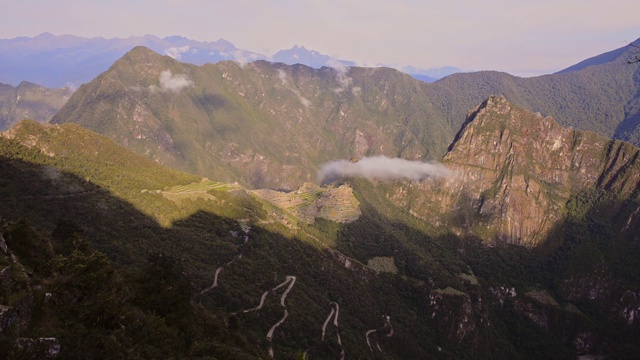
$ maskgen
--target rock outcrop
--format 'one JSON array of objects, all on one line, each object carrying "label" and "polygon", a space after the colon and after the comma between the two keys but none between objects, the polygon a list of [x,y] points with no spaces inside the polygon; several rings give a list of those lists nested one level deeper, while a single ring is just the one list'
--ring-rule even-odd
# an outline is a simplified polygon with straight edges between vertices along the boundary
[{"label": "rock outcrop", "polygon": [[[501,97],[493,96],[469,114],[468,118],[444,157],[443,163],[457,174],[447,179],[410,184],[389,197],[396,203],[409,208],[413,214],[431,221],[438,225],[448,225],[461,234],[474,234],[489,243],[498,242],[534,247],[544,241],[554,226],[562,222],[567,213],[567,202],[572,195],[585,191],[605,190],[624,200],[637,200],[640,183],[640,149],[624,142],[607,139],[595,133],[561,127],[551,118],[527,111]],[[421,196],[414,196],[417,190]]]}]

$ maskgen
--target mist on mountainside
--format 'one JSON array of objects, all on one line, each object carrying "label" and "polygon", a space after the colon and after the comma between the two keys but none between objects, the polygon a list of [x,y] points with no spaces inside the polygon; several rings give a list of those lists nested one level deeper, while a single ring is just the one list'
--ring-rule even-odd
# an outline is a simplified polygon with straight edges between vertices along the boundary
[{"label": "mist on mountainside", "polygon": [[357,161],[345,160],[335,160],[322,165],[318,173],[318,181],[323,184],[330,183],[344,177],[357,177],[369,179],[388,180],[395,180],[406,179],[414,181],[420,181],[432,177],[448,177],[453,176],[453,172],[443,165],[436,162],[430,162],[412,161],[399,158],[392,158],[384,156],[375,156],[373,157],[365,157]]}]

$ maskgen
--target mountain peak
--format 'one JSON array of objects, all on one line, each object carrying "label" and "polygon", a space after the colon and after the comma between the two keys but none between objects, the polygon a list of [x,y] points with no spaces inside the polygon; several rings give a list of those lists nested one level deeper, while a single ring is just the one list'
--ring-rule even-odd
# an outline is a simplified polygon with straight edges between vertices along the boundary
[{"label": "mountain peak", "polygon": [[55,35],[49,32],[43,32],[34,37],[34,39],[38,38],[41,39],[47,39],[54,38],[55,36]]},{"label": "mountain peak", "polygon": [[[129,64],[135,66],[136,68],[147,67],[151,64],[163,64],[167,66],[169,65],[164,63],[176,61],[174,59],[168,56],[164,56],[147,47],[143,46],[136,46],[123,55],[122,57],[113,64],[112,69],[117,66],[125,64]],[[139,74],[145,73],[144,71]]]},{"label": "mountain peak", "polygon": [[[561,126],[553,119],[517,106],[502,96],[491,96],[470,113],[444,158],[443,162],[459,175],[433,194],[449,197],[443,204],[457,204],[462,208],[475,209],[474,216],[468,216],[460,229],[493,229],[483,236],[485,240],[513,243],[531,247],[537,246],[549,236],[552,226],[563,219],[566,204],[572,194],[587,191],[607,190],[613,192],[621,198],[632,198],[639,181],[626,169],[639,169],[640,150],[624,142],[608,139],[592,132],[575,130]],[[435,215],[424,213],[425,218]]]},{"label": "mountain peak", "polygon": [[[524,109],[512,103],[503,96],[494,95],[488,98],[469,114],[465,122],[449,148],[448,157],[466,157],[471,153],[483,152],[484,154],[491,153],[501,158],[514,151],[514,143],[520,144],[524,148],[531,146],[542,149],[548,142],[551,147],[556,147],[555,142],[548,139],[554,139],[562,132],[573,131],[562,127],[550,117],[544,117],[539,113],[535,113]],[[522,152],[522,156],[529,156],[535,153],[532,148]],[[501,166],[497,160],[495,167]],[[460,147],[466,148],[460,152]],[[479,162],[485,162],[484,158]]]},{"label": "mountain peak", "polygon": [[123,57],[124,58],[128,57],[149,56],[162,56],[149,48],[145,46],[135,46],[135,47],[128,51]]},{"label": "mountain peak", "polygon": [[320,68],[324,66],[331,66],[335,67],[335,64],[341,64],[346,67],[351,66],[355,66],[354,62],[336,59],[314,50],[310,50],[302,46],[296,44],[290,49],[278,51],[273,57],[274,61],[292,65],[300,63],[315,68]]}]

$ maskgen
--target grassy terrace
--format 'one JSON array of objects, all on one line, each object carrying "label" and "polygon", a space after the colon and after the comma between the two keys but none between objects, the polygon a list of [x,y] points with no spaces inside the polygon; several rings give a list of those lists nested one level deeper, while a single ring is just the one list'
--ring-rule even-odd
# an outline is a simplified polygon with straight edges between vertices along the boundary
[{"label": "grassy terrace", "polygon": [[[240,189],[240,186],[236,184],[231,184],[213,181],[206,178],[203,178],[200,182],[196,182],[184,185],[179,185],[171,187],[165,190],[159,190],[158,192],[168,199],[173,201],[177,201],[183,199],[191,199],[195,200],[199,197],[206,199],[214,199],[214,197],[208,193],[211,191],[228,191]],[[141,192],[145,192],[148,190],[144,190]]]},{"label": "grassy terrace", "polygon": [[360,214],[357,201],[353,195],[351,190],[345,187],[331,188],[322,188],[312,184],[305,184],[299,190],[288,193],[265,189],[252,191],[253,194],[267,202],[283,210],[291,222],[296,223],[298,219],[307,222],[312,223],[316,217],[323,217],[333,221],[344,222],[352,221],[358,218]]}]

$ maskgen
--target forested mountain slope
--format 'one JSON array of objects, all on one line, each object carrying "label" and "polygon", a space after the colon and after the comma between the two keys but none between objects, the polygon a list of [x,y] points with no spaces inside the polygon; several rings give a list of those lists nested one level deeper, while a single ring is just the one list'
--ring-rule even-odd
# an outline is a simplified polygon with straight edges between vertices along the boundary
[{"label": "forested mountain slope", "polygon": [[[0,346],[14,357],[40,349],[21,345],[17,338],[33,339],[33,343],[55,350],[55,343],[42,343],[42,339],[54,337],[62,357],[159,356],[241,358],[289,358],[306,351],[311,358],[390,358],[475,358],[489,356],[508,359],[565,358],[583,354],[607,354],[624,358],[638,351],[638,263],[630,260],[639,255],[637,201],[618,197],[605,186],[591,195],[578,192],[570,196],[568,215],[549,239],[535,250],[505,244],[492,248],[482,245],[474,231],[461,233],[428,219],[424,221],[386,195],[410,186],[425,184],[347,179],[338,184],[352,189],[360,214],[341,222],[317,217],[313,223],[278,205],[291,202],[264,201],[260,193],[170,170],[116,145],[113,141],[73,124],[47,126],[25,121],[0,137],[1,158],[0,211],[3,221],[5,291],[0,302],[11,320],[0,340]],[[525,115],[505,117],[505,100],[493,99],[496,109],[485,111],[486,123],[537,118],[509,104],[510,112]],[[310,185],[300,190],[300,199],[313,200],[322,189]],[[637,175],[633,167],[628,167],[627,179]]]},{"label": "forested mountain slope", "polygon": [[243,66],[230,62],[197,66],[181,63],[143,48],[135,48],[92,82],[81,87],[53,119],[54,123],[77,122],[161,163],[175,168],[226,181],[238,181],[247,186],[293,189],[305,182],[314,180],[319,166],[327,160],[380,154],[419,160],[434,160],[443,155],[465,118],[468,111],[491,95],[501,95],[527,109],[554,117],[561,125],[595,131],[605,136],[635,141],[638,114],[639,66],[620,62],[612,62],[567,73],[523,79],[502,73],[486,72],[453,75],[432,84],[424,83],[391,69],[341,68],[312,69],[304,66],[255,62]]}]

